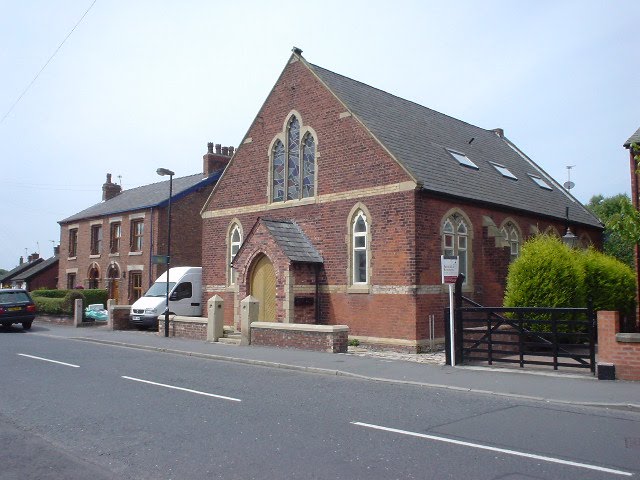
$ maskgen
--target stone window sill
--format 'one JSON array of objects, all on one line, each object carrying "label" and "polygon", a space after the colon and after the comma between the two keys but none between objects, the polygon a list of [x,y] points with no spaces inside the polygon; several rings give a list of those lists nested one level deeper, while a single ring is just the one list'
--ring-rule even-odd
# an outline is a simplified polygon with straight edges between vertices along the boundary
[{"label": "stone window sill", "polygon": [[371,286],[369,285],[352,285],[347,287],[347,293],[352,294],[367,294],[371,293]]}]

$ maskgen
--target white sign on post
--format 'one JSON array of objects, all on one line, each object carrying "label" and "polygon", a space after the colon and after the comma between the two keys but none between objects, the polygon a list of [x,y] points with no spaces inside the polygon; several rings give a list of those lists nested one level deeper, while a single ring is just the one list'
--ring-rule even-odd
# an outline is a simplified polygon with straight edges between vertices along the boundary
[{"label": "white sign on post", "polygon": [[458,256],[448,256],[442,255],[441,258],[442,284],[449,284],[449,290],[450,316],[449,320],[450,324],[450,353],[451,365],[455,367],[455,348],[454,303],[453,286],[456,282],[459,272]]}]

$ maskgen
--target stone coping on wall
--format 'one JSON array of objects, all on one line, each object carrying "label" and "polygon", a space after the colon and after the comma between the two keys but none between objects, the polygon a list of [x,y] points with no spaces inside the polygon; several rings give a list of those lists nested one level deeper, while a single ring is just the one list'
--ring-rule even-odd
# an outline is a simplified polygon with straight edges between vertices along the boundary
[{"label": "stone coping on wall", "polygon": [[617,342],[626,343],[640,343],[640,333],[617,333],[616,336],[616,340]]},{"label": "stone coping on wall", "polygon": [[[173,322],[192,323],[204,323],[204,324],[208,323],[208,318],[204,317],[197,317],[181,316],[169,314],[169,320]],[[158,317],[158,321],[162,324],[163,321],[164,323],[165,315],[163,314]]]},{"label": "stone coping on wall", "polygon": [[349,328],[347,325],[327,325],[305,324],[290,323],[268,322],[251,322],[251,328],[269,329],[276,330],[289,330],[325,333],[348,332]]}]

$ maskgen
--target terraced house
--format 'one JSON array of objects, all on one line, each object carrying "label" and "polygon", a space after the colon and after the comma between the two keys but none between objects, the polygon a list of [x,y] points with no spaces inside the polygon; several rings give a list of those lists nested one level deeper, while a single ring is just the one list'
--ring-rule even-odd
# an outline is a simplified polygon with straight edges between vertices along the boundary
[{"label": "terraced house", "polygon": [[[166,267],[152,263],[152,255],[167,255],[167,212],[169,192],[169,180],[126,190],[111,181],[111,175],[107,174],[106,181],[102,187],[102,201],[59,222],[61,229],[61,249],[59,259],[58,288],[107,288],[110,299],[116,299],[119,304],[131,304],[145,292]],[[198,212],[234,151],[232,147],[222,147],[216,144],[216,152],[211,142],[203,159],[203,172],[173,179],[172,214],[172,227],[171,266],[200,266],[201,256],[202,223]]]},{"label": "terraced house", "polygon": [[[375,347],[419,351],[432,335],[443,337],[443,309],[448,298],[441,284],[440,254],[459,255],[462,272],[466,275],[464,294],[485,305],[501,305],[507,269],[525,239],[542,231],[564,236],[568,225],[583,245],[600,243],[601,225],[584,207],[505,136],[501,129],[487,130],[456,119],[307,62],[296,47],[201,212],[203,220],[202,263],[206,298],[218,294],[225,300],[225,324],[240,326],[240,301],[250,294],[260,300],[259,318],[264,321],[349,325],[350,336]],[[430,316],[435,319],[435,332],[430,332]]]}]

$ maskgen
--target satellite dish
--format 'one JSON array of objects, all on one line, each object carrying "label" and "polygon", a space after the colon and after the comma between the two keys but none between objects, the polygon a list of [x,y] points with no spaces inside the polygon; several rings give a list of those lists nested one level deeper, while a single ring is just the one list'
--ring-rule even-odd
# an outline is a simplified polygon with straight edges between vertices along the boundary
[{"label": "satellite dish", "polygon": [[568,181],[563,184],[563,185],[565,189],[570,190],[575,187],[575,183],[571,181]]}]

